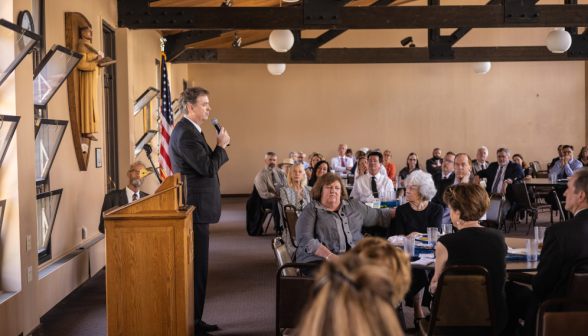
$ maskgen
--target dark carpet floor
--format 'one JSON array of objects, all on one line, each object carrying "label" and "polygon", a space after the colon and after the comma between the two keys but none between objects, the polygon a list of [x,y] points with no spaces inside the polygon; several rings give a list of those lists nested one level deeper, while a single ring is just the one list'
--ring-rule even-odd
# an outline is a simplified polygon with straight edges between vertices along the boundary
[{"label": "dark carpet floor", "polygon": [[[249,237],[245,229],[245,198],[223,199],[223,209],[220,222],[210,227],[211,238],[210,245],[209,278],[203,321],[220,325],[222,329],[212,334],[217,335],[269,336],[274,335],[275,315],[275,275],[277,268],[271,247],[271,242],[274,232],[270,229],[267,235],[260,237]],[[102,271],[78,288],[41,318],[45,336],[66,336],[73,335],[98,336],[106,335],[105,271]],[[505,236],[524,237],[528,226],[523,224]],[[407,328],[413,328],[413,308],[404,307]],[[549,225],[549,212],[539,216],[541,225]],[[415,333],[413,329],[407,331],[409,335]]]}]

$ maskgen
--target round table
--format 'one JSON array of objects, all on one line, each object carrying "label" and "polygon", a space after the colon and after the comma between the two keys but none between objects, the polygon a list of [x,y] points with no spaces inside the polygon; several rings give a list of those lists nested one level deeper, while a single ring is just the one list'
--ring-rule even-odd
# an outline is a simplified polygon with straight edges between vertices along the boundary
[{"label": "round table", "polygon": [[[539,263],[539,261],[533,262],[529,262],[525,260],[515,260],[511,261],[506,261],[506,272],[532,272],[536,271]],[[526,239],[522,238],[505,238],[506,245],[513,248],[522,248],[526,247]],[[426,266],[420,265],[416,265],[411,263],[411,266],[416,269],[435,270],[435,263]]]},{"label": "round table", "polygon": [[567,181],[557,182],[553,183],[547,178],[532,178],[527,180],[523,180],[527,186],[558,187],[567,187]]}]

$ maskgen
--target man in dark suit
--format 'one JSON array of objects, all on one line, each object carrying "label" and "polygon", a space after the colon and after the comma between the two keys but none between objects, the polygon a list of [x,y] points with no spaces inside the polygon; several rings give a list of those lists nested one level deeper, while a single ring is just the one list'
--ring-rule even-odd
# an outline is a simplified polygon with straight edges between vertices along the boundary
[{"label": "man in dark suit", "polygon": [[140,191],[140,187],[143,183],[145,179],[140,177],[140,170],[145,168],[145,165],[140,161],[136,161],[131,165],[127,174],[129,181],[128,185],[123,189],[111,192],[105,195],[100,217],[99,231],[104,234],[104,220],[103,215],[105,211],[115,207],[120,207],[140,198],[148,196],[148,194]]},{"label": "man in dark suit", "polygon": [[558,148],[558,157],[554,158],[548,165],[547,167],[548,171],[551,171],[551,168],[553,168],[557,162],[561,160],[564,157],[563,150],[564,145],[559,145]]},{"label": "man in dark suit", "polygon": [[441,169],[441,173],[434,175],[433,176],[434,181],[444,180],[449,179],[454,179],[455,174],[454,171],[454,165],[455,155],[454,153],[450,151],[451,152],[447,152],[443,160],[442,159]]},{"label": "man in dark suit", "polygon": [[[490,164],[487,169],[478,172],[474,179],[474,183],[479,183],[481,178],[487,178],[486,189],[489,194],[496,193],[501,193],[506,195],[505,207],[508,209],[514,206],[514,198],[511,185],[513,183],[519,183],[524,177],[524,173],[521,166],[511,161],[510,160],[510,153],[508,149],[504,148],[500,148],[497,152],[497,161]],[[512,208],[510,216],[514,212]]]},{"label": "man in dark suit", "polygon": [[208,119],[211,110],[208,97],[209,92],[200,87],[192,87],[184,91],[179,97],[179,107],[184,116],[175,126],[170,138],[169,153],[174,173],[180,173],[187,178],[188,191],[187,204],[196,206],[193,212],[194,248],[194,289],[195,335],[208,335],[209,331],[219,330],[218,326],[205,323],[202,319],[208,274],[209,224],[218,222],[221,214],[221,198],[218,172],[221,166],[229,160],[225,148],[231,139],[224,128],[216,135],[216,146],[214,150],[209,147],[203,134],[201,128],[202,123]]}]

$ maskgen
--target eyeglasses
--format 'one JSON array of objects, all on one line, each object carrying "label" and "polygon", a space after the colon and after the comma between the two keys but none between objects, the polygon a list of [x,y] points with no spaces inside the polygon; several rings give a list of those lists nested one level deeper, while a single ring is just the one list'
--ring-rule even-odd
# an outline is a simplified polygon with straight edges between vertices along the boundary
[{"label": "eyeglasses", "polygon": [[571,151],[565,151],[562,153],[566,154],[570,154],[573,152]]},{"label": "eyeglasses", "polygon": [[135,170],[128,171],[131,173],[141,174],[140,173],[140,171],[135,169]]},{"label": "eyeglasses", "polygon": [[408,161],[417,161],[417,159],[408,159]]}]

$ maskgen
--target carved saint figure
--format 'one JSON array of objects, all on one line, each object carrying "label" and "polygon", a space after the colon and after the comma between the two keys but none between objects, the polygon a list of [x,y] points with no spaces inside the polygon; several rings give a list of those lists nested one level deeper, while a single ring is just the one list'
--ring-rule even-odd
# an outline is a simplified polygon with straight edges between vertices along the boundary
[{"label": "carved saint figure", "polygon": [[80,36],[77,47],[77,52],[84,55],[76,67],[79,72],[79,89],[80,123],[82,136],[94,141],[99,140],[92,134],[98,132],[99,112],[97,102],[97,87],[100,64],[99,63],[104,57],[103,53],[94,49],[92,45],[93,32],[91,27],[85,26],[79,28]]}]

